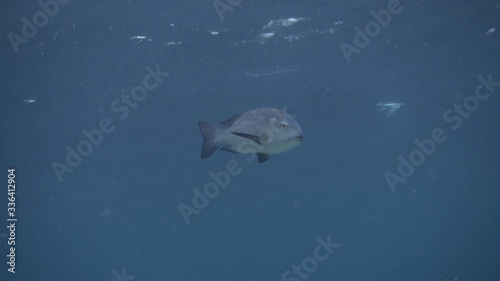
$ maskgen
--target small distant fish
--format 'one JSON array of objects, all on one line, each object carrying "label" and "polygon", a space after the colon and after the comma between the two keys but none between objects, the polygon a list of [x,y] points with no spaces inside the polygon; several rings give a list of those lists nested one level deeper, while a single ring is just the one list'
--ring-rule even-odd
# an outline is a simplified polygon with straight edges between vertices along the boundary
[{"label": "small distant fish", "polygon": [[24,99],[23,102],[28,103],[33,103],[37,101],[38,100],[32,99]]},{"label": "small distant fish", "polygon": [[224,128],[217,128],[206,122],[202,121],[198,122],[200,131],[204,139],[203,147],[201,155],[202,159],[208,158],[218,149],[240,154],[248,154],[257,153],[259,163],[265,162],[273,155],[287,151],[299,145],[303,139],[303,134],[300,126],[291,115],[287,114],[285,110],[281,110],[273,108],[260,108],[236,115],[220,123]]}]

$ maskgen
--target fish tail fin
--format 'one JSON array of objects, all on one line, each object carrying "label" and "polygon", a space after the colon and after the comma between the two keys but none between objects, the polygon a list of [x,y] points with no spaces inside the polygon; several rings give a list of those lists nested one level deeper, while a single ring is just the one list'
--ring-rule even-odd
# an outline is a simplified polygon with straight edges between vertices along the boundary
[{"label": "fish tail fin", "polygon": [[203,159],[207,158],[213,154],[219,147],[220,145],[221,144],[217,142],[217,135],[218,133],[216,128],[209,123],[207,122],[199,121],[198,123],[200,131],[204,139],[203,148],[202,147],[201,158]]}]

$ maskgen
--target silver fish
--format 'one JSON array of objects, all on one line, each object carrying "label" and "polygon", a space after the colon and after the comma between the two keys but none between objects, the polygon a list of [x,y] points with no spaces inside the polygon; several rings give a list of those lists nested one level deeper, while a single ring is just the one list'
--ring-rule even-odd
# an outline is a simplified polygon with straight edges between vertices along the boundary
[{"label": "silver fish", "polygon": [[220,123],[224,128],[217,128],[206,122],[202,121],[198,122],[200,131],[204,138],[203,148],[201,155],[202,159],[208,158],[218,149],[235,153],[244,154],[257,153],[259,163],[263,163],[275,154],[284,152],[297,146],[303,141],[303,134],[300,126],[291,115],[287,114],[285,110],[281,110],[273,108],[260,108],[236,115],[227,120]]}]

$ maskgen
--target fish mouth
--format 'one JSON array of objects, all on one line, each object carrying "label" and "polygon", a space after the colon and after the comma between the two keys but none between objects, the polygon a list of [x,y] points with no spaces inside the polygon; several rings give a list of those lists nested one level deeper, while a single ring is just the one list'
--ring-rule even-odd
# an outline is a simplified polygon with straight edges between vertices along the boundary
[{"label": "fish mouth", "polygon": [[292,139],[292,140],[296,140],[301,141],[305,138],[303,137],[305,136],[301,135],[299,136],[298,136]]}]

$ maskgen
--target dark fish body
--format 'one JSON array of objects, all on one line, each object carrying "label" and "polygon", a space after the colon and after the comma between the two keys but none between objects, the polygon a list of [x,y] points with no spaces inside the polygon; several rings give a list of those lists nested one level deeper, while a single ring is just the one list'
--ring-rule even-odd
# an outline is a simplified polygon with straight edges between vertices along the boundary
[{"label": "dark fish body", "polygon": [[257,153],[260,164],[270,158],[274,154],[284,152],[293,148],[299,145],[303,139],[303,135],[300,126],[292,116],[281,110],[273,108],[260,108],[236,115],[227,120],[220,122],[223,128],[217,128],[206,122],[200,121],[199,124],[200,131],[204,138],[203,149],[201,155],[202,160],[212,155],[217,149],[242,154]]}]

